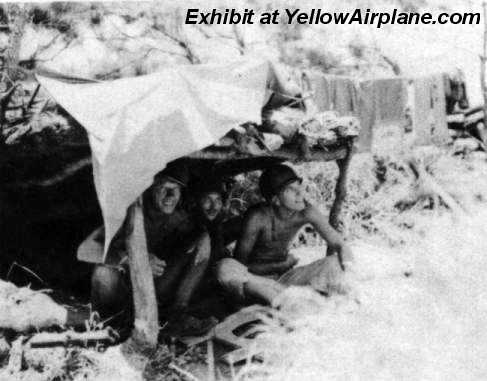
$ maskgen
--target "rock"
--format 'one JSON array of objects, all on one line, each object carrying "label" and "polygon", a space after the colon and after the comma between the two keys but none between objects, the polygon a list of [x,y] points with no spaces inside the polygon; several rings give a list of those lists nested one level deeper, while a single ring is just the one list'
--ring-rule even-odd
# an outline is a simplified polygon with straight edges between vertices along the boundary
[{"label": "rock", "polygon": [[454,141],[453,148],[455,154],[464,153],[468,153],[474,151],[475,151],[480,148],[480,142],[473,138],[459,138]]},{"label": "rock", "polygon": [[271,151],[274,151],[278,149],[284,144],[284,140],[283,137],[277,134],[265,133],[263,133],[265,146]]}]

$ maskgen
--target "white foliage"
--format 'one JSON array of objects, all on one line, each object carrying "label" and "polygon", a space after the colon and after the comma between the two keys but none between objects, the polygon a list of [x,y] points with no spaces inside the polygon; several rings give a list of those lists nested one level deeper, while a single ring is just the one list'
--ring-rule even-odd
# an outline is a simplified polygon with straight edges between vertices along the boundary
[{"label": "white foliage", "polygon": [[63,325],[66,322],[67,310],[53,301],[49,296],[42,292],[32,290],[26,287],[19,288],[11,283],[0,280],[0,309],[2,312],[0,315],[0,328],[9,328],[18,331],[25,331],[34,328],[40,328]]}]

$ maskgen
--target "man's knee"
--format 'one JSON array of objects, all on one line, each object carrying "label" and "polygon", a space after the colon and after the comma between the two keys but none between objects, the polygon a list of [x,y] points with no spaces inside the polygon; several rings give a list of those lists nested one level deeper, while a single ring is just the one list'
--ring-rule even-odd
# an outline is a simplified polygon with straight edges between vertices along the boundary
[{"label": "man's knee", "polygon": [[349,292],[350,286],[346,277],[347,273],[342,270],[337,256],[330,256],[313,263],[317,273],[310,275],[309,284],[316,290],[325,292],[329,294],[335,292],[341,294],[345,294]]},{"label": "man's knee", "polygon": [[224,258],[217,263],[215,271],[218,282],[224,286],[239,283],[244,283],[248,281],[249,274],[246,266],[236,260],[232,258]]},{"label": "man's knee", "polygon": [[208,233],[202,233],[197,242],[195,247],[194,254],[194,265],[197,265],[205,263],[207,264],[210,260],[211,252],[211,241],[210,237]]},{"label": "man's knee", "polygon": [[91,284],[92,296],[99,302],[101,298],[103,302],[109,302],[113,299],[119,298],[122,289],[123,277],[119,269],[102,265],[97,265],[94,270],[91,279]]}]

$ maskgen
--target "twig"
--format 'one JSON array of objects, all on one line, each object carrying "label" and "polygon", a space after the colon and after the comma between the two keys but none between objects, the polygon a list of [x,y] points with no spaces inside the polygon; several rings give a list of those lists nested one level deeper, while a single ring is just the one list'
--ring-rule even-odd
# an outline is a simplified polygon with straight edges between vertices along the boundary
[{"label": "twig", "polygon": [[124,65],[118,67],[106,73],[102,74],[98,76],[99,78],[106,79],[110,77],[110,76],[127,67],[135,63],[143,61],[144,59],[148,57],[150,53],[155,50],[161,50],[159,49],[154,47],[150,47],[140,58],[140,56],[130,61]]},{"label": "twig", "polygon": [[200,59],[196,56],[190,47],[188,43],[188,42],[181,38],[178,38],[166,31],[164,27],[157,24],[153,26],[154,30],[158,31],[166,37],[174,42],[186,52],[185,56],[191,64],[196,64],[201,63]]},{"label": "twig", "polygon": [[47,179],[35,181],[30,181],[23,183],[19,183],[9,184],[9,187],[19,187],[23,188],[36,187],[48,187],[54,185],[63,181],[67,178],[72,176],[85,167],[91,165],[92,161],[90,156],[85,158],[81,159],[76,162],[65,167],[62,171]]},{"label": "twig", "polygon": [[88,344],[101,343],[114,344],[118,337],[117,333],[112,329],[103,329],[105,330],[92,331],[79,333],[77,332],[65,332],[61,333],[45,332],[34,335],[25,345],[31,348],[43,348],[61,346],[77,345],[78,346],[87,346]]},{"label": "twig", "polygon": [[43,280],[36,274],[33,271],[26,267],[21,265],[14,261],[11,265],[7,273],[6,278],[8,280],[12,270],[16,266],[22,269],[27,272],[33,276],[38,280],[45,285],[48,284]]},{"label": "twig", "polygon": [[40,84],[38,84],[27,105],[27,109],[31,108],[38,93],[40,88]]},{"label": "twig", "polygon": [[44,50],[47,49],[53,45],[56,41],[57,40],[62,36],[65,36],[61,33],[60,33],[55,36],[47,43],[43,45],[40,45],[37,50],[36,48],[36,53],[34,53],[34,57],[39,50],[40,49]]},{"label": "twig", "polygon": [[[210,39],[213,37],[205,30],[204,29],[202,26],[198,25],[196,27],[197,31],[198,30],[202,33],[205,38]],[[228,38],[228,36],[219,36],[222,37]]]},{"label": "twig", "polygon": [[465,215],[466,211],[463,207],[436,182],[432,176],[427,173],[425,169],[421,166],[413,159],[408,162],[410,168],[413,172],[415,176],[422,184],[422,186],[426,192],[438,195],[441,198],[448,208],[452,210],[455,214],[460,216]]},{"label": "twig", "polygon": [[126,312],[126,310],[125,309],[111,316],[100,322],[101,325],[104,326],[109,322],[119,316],[120,316]]},{"label": "twig", "polygon": [[215,381],[215,364],[214,351],[213,340],[211,337],[207,342],[207,348],[208,368],[208,381]]},{"label": "twig", "polygon": [[168,368],[173,370],[187,378],[192,381],[199,381],[199,379],[189,372],[185,370],[182,369],[176,365],[172,363],[171,362],[168,366]]},{"label": "twig", "polygon": [[48,58],[42,59],[38,59],[35,61],[40,62],[44,62],[51,61],[57,57],[64,51],[68,49],[72,43],[73,43],[74,39],[66,43],[64,47],[60,49],[50,57]]},{"label": "twig", "polygon": [[238,29],[236,24],[234,24],[232,29],[236,40],[239,52],[242,55],[244,55],[246,49],[246,45],[244,40],[241,34]]}]

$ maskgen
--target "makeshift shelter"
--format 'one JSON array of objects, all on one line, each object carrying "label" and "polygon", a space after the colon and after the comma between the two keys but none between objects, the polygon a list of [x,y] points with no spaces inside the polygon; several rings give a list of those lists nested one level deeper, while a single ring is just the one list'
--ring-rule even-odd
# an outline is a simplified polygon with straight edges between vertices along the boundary
[{"label": "makeshift shelter", "polygon": [[[189,160],[210,161],[213,168],[241,171],[261,168],[267,164],[282,161],[317,160],[322,161],[337,160],[340,172],[336,187],[336,198],[330,214],[330,220],[335,227],[338,223],[338,217],[345,195],[346,174],[352,151],[353,141],[358,132],[357,125],[352,122],[337,123],[325,115],[322,119],[310,117],[306,124],[298,126],[291,140],[272,145],[265,138],[280,137],[276,133],[265,136],[261,118],[264,107],[273,107],[290,102],[301,103],[301,99],[279,76],[273,65],[266,61],[244,60],[233,64],[180,66],[149,75],[99,83],[79,83],[41,75],[37,76],[39,82],[63,108],[77,120],[87,131],[92,152],[93,170],[96,190],[102,211],[105,228],[105,253],[113,236],[123,223],[127,211],[127,246],[135,302],[136,335],[151,343],[157,338],[158,323],[154,289],[150,272],[144,235],[142,209],[136,200],[151,183],[154,175],[171,161],[186,156]],[[334,132],[333,140],[320,139],[321,133]],[[323,123],[328,123],[331,128],[323,128]],[[307,138],[311,138],[313,144],[308,144]]]}]

